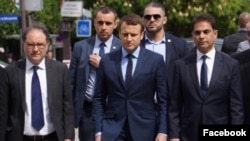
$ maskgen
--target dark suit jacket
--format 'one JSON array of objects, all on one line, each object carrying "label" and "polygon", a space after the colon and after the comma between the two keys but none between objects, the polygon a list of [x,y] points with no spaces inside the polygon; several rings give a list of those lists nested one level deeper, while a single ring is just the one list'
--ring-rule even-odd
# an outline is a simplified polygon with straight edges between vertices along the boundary
[{"label": "dark suit jacket", "polygon": [[196,63],[197,61],[196,56],[197,56],[196,52],[188,56],[176,61],[175,77],[174,84],[175,84],[170,98],[169,115],[170,126],[169,133],[170,138],[174,138],[179,137],[183,141],[198,141],[198,130],[199,124],[217,125],[238,124],[242,124],[244,119],[243,102],[240,72],[238,62],[232,58],[225,54],[220,52],[216,51],[213,70],[212,75],[207,94],[205,98],[201,96],[201,92],[197,74]]},{"label": "dark suit jacket", "polygon": [[[121,49],[111,53],[103,57],[97,73],[97,80],[94,98],[93,101],[93,114],[95,130],[97,132],[102,132],[102,141],[114,141],[120,133],[127,119],[133,139],[136,141],[154,141],[157,133],[166,133],[167,129],[166,124],[167,100],[166,76],[163,58],[161,55],[152,52],[143,48],[141,48],[133,77],[131,83],[130,89],[126,90],[122,74],[121,65],[122,53]],[[155,90],[157,93],[158,106],[161,108],[156,108],[154,101]]]},{"label": "dark suit jacket", "polygon": [[[59,141],[63,141],[66,138],[74,138],[74,129],[73,122],[74,124],[73,111],[73,105],[68,74],[68,69],[66,65],[57,61],[50,59],[45,60],[47,80],[48,98],[48,104],[52,121],[56,130]],[[26,107],[25,98],[25,68],[26,64],[25,59],[18,62],[10,65],[6,67],[8,78],[8,84],[9,88],[8,99],[9,100],[5,102],[8,104],[7,110],[8,108],[8,121],[6,121],[7,125],[7,129],[6,137],[7,141],[23,141],[24,120],[24,116]]]},{"label": "dark suit jacket", "polygon": [[7,105],[7,98],[8,94],[7,87],[7,74],[5,70],[1,67],[0,68],[0,141],[5,141],[5,136],[6,130],[7,124],[6,126],[7,116],[7,108],[5,107],[9,107]]},{"label": "dark suit jacket", "polygon": [[223,42],[221,52],[224,52],[230,55],[234,55],[236,52],[239,42],[246,40],[247,40],[247,31],[243,30],[241,30],[233,34],[229,35],[225,37]]},{"label": "dark suit jacket", "polygon": [[[178,59],[183,57],[189,54],[190,52],[187,45],[186,41],[180,38],[178,38],[170,34],[166,33],[165,32],[166,46],[166,56],[165,60],[166,60],[165,64],[167,71],[167,80],[168,90],[170,91],[172,87],[173,83],[174,75],[174,62]],[[142,47],[145,47],[145,38],[144,38],[141,43]]]},{"label": "dark suit jacket", "polygon": [[250,80],[250,49],[247,50],[242,52],[234,55],[233,58],[234,58],[239,61],[240,65],[242,80],[244,102],[245,120],[244,124],[250,124],[250,103],[249,105],[250,99],[250,92],[249,88]]},{"label": "dark suit jacket", "polygon": [[[83,110],[85,98],[86,87],[89,77],[90,68],[89,59],[89,55],[93,53],[93,50],[95,42],[95,36],[92,37],[75,43],[72,55],[69,69],[71,86],[72,86],[73,90],[73,97],[75,120],[75,127],[78,127],[79,125],[80,120],[83,114]],[[109,51],[113,51],[118,49],[121,45],[120,40],[116,37],[114,36],[112,43],[111,50]]]}]

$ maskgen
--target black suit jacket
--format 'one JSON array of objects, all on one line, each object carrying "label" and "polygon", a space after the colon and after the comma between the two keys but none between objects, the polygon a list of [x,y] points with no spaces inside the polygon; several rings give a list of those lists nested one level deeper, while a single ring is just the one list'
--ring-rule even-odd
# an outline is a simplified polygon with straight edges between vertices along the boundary
[{"label": "black suit jacket", "polygon": [[[48,104],[51,117],[53,123],[58,137],[59,141],[63,141],[66,138],[74,138],[74,129],[73,106],[72,97],[69,80],[68,73],[68,69],[66,65],[60,62],[50,59],[46,59],[45,61],[47,81],[48,99]],[[24,115],[26,107],[25,98],[25,72],[26,60],[23,60],[16,63],[10,65],[6,67],[8,79],[8,90],[9,90],[6,103],[7,107],[4,107],[9,110],[5,115],[9,115],[3,121],[7,123],[6,136],[6,141],[23,141],[24,119]]]},{"label": "black suit jacket", "polygon": [[[165,52],[166,50],[166,56],[165,60],[166,60],[165,64],[167,72],[167,82],[168,90],[170,91],[173,86],[174,72],[174,62],[178,59],[183,57],[189,54],[190,54],[190,52],[187,45],[186,41],[183,39],[179,38],[167,33],[165,33],[166,47]],[[141,46],[145,48],[145,36],[144,38],[141,42]]]},{"label": "black suit jacket", "polygon": [[239,66],[238,62],[234,59],[223,53],[216,51],[213,70],[212,71],[212,75],[206,98],[202,97],[201,91],[198,79],[197,72],[196,61],[197,63],[197,54],[192,52],[192,54],[181,59],[176,62],[176,66],[174,78],[174,87],[172,90],[169,102],[170,103],[169,108],[169,138],[179,138],[183,141],[198,141],[198,128],[200,124],[213,125],[241,124],[243,124],[244,119],[243,102],[241,80]]},{"label": "black suit jacket", "polygon": [[244,124],[250,124],[250,103],[249,105],[250,99],[250,67],[250,49],[247,50],[242,52],[234,55],[233,58],[234,58],[239,61],[241,72],[242,80],[244,103],[245,119]]},{"label": "black suit jacket", "polygon": [[7,126],[6,123],[7,116],[6,112],[7,114],[7,108],[5,107],[9,107],[7,105],[7,97],[8,93],[7,88],[7,74],[5,70],[1,67],[0,68],[0,141],[5,141],[4,137],[5,139],[6,127]]},{"label": "black suit jacket", "polygon": [[247,40],[247,31],[245,30],[241,30],[233,34],[229,35],[225,37],[223,42],[221,51],[226,53],[230,55],[234,55],[236,53],[239,42],[246,40]]}]

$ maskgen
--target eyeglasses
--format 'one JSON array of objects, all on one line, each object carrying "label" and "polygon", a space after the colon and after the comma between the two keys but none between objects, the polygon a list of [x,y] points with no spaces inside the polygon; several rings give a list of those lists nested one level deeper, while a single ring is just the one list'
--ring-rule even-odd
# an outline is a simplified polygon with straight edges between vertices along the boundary
[{"label": "eyeglasses", "polygon": [[33,43],[26,43],[27,47],[29,48],[33,48],[38,47],[40,49],[44,48],[46,45],[46,43],[35,43],[37,44]]},{"label": "eyeglasses", "polygon": [[157,14],[152,14],[154,15],[144,15],[144,19],[147,20],[151,20],[151,19],[153,16],[154,20],[157,20],[161,18],[161,15]]}]

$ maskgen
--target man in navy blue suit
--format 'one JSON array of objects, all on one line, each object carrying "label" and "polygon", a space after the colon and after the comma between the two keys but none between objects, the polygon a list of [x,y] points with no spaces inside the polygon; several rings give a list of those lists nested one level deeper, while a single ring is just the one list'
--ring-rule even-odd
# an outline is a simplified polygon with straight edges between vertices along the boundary
[{"label": "man in navy blue suit", "polygon": [[216,51],[214,47],[214,43],[217,37],[218,33],[215,20],[210,14],[201,14],[194,18],[192,22],[192,35],[196,45],[196,50],[191,54],[177,61],[176,64],[174,78],[174,86],[169,97],[169,129],[169,133],[170,141],[198,141],[199,133],[198,129],[200,124],[211,125],[230,125],[243,124],[244,114],[240,71],[238,62],[226,54]]},{"label": "man in navy blue suit", "polygon": [[80,141],[94,141],[94,133],[91,113],[92,109],[92,97],[94,93],[95,81],[95,74],[97,67],[98,69],[99,64],[102,54],[110,52],[116,50],[120,48],[121,44],[119,39],[112,34],[117,25],[117,14],[115,10],[110,7],[105,6],[98,9],[95,15],[94,25],[96,32],[96,36],[91,37],[85,40],[80,41],[75,43],[72,55],[69,69],[71,80],[71,84],[73,88],[74,107],[75,119],[75,127],[79,127],[79,137]]},{"label": "man in navy blue suit", "polygon": [[[165,65],[162,55],[155,53],[144,48],[140,47],[140,42],[144,35],[143,32],[144,28],[142,18],[135,14],[130,14],[122,17],[119,27],[119,34],[122,44],[122,48],[106,55],[102,59],[97,74],[95,93],[93,100],[93,114],[96,136],[96,141],[167,141],[167,127],[166,123],[167,107],[167,95]],[[158,103],[155,106],[154,98],[155,92]]]}]

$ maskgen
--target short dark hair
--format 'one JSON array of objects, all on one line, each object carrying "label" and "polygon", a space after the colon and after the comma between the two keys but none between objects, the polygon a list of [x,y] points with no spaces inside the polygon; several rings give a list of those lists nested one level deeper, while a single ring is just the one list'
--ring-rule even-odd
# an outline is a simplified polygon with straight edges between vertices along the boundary
[{"label": "short dark hair", "polygon": [[209,22],[214,30],[218,29],[217,28],[215,18],[211,15],[207,13],[198,15],[195,17],[194,18],[192,21],[191,26],[191,31],[193,31],[194,27],[194,25],[198,22],[205,21]]},{"label": "short dark hair", "polygon": [[41,30],[44,34],[46,37],[46,41],[49,42],[50,42],[50,39],[49,32],[46,27],[43,23],[35,22],[33,22],[30,27],[29,27],[23,32],[22,37],[23,41],[26,41],[27,37],[27,35],[31,30],[36,29]]},{"label": "short dark hair", "polygon": [[96,11],[95,16],[96,17],[99,12],[106,14],[110,13],[110,12],[114,14],[115,18],[116,21],[117,17],[117,13],[116,10],[108,6],[103,6],[101,7]]},{"label": "short dark hair", "polygon": [[162,9],[162,10],[165,16],[166,11],[165,13],[166,10],[164,6],[165,5],[160,4],[162,3],[156,2],[151,2],[147,4],[145,8],[145,9],[149,7],[154,7]]},{"label": "short dark hair", "polygon": [[129,25],[138,25],[138,23],[141,27],[141,32],[145,31],[144,30],[144,26],[142,17],[136,14],[132,13],[133,14],[129,14],[122,17],[119,23],[118,28],[120,32],[121,28],[121,24],[124,23],[128,24]]}]

